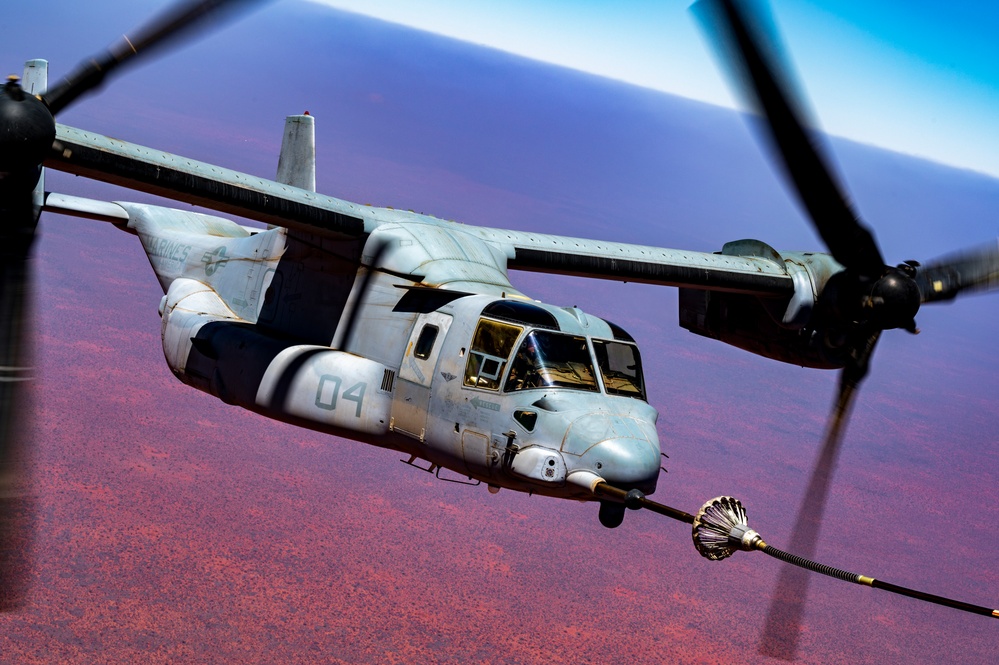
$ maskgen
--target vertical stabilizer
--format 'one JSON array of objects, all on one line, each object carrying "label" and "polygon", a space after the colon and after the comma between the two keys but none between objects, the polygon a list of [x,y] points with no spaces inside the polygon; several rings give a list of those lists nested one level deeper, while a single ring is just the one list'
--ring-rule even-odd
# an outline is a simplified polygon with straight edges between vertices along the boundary
[{"label": "vertical stabilizer", "polygon": [[[357,276],[364,239],[337,240],[308,232],[289,230],[285,233],[286,243],[273,277],[266,301],[257,322],[261,329],[297,340],[301,343],[327,346],[331,343]],[[276,180],[283,184],[314,192],[316,188],[315,165],[315,118],[306,113],[286,117]]]},{"label": "vertical stabilizer", "polygon": [[285,125],[276,178],[278,182],[314,192],[316,188],[315,167],[315,126],[314,117],[307,114],[287,116]]},{"label": "vertical stabilizer", "polygon": [[[33,59],[25,63],[22,81],[22,88],[29,94],[38,96],[47,89],[47,60],[41,59]],[[36,185],[33,192],[33,200],[36,219],[44,204],[45,182],[45,175],[44,168],[42,168]]]},{"label": "vertical stabilizer", "polygon": [[25,63],[22,87],[28,93],[34,95],[39,95],[45,91],[47,87],[47,68],[48,62],[43,59],[30,60]]}]

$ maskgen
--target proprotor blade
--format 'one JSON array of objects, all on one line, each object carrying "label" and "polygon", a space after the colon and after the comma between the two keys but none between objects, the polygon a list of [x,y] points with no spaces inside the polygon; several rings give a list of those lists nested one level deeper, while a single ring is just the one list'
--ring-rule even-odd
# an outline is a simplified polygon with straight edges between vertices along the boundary
[{"label": "proprotor blade", "polygon": [[[794,524],[790,541],[792,551],[810,559],[815,553],[828,493],[837,462],[842,438],[852,405],[857,385],[841,382],[839,393],[829,423],[826,437],[816,462]],[[806,570],[786,565],[781,572],[771,601],[758,651],[764,655],[789,660],[795,657],[811,577]]]},{"label": "proprotor blade", "polygon": [[[22,606],[26,598],[30,568],[30,548],[32,540],[33,505],[27,474],[27,468],[31,430],[28,420],[30,395],[25,391],[31,376],[28,348],[31,326],[31,279],[28,252],[23,243],[11,243],[5,248],[0,248],[0,611],[10,611]],[[10,239],[6,234],[0,234],[0,242]],[[8,216],[3,222],[11,222]]]},{"label": "proprotor blade", "polygon": [[209,21],[222,19],[223,13],[247,9],[262,0],[188,0],[173,6],[158,18],[130,36],[124,36],[104,53],[100,53],[82,63],[62,81],[45,93],[43,98],[53,115],[66,108],[82,95],[99,87],[106,76],[122,65],[132,61],[137,56],[146,57],[157,48],[193,32],[196,28],[205,26]]},{"label": "proprotor blade", "polygon": [[878,278],[883,271],[884,261],[872,234],[855,213],[808,131],[800,96],[792,94],[790,70],[778,55],[776,38],[765,39],[758,16],[744,9],[748,3],[731,0],[700,0],[692,7],[713,37],[721,57],[733,71],[738,84],[750,106],[765,117],[769,136],[781,158],[784,170],[813,224],[834,257],[842,265],[863,275]]},{"label": "proprotor blade", "polygon": [[[16,170],[0,174],[0,611],[15,609],[23,604],[27,586],[32,514],[29,488],[25,476],[29,435],[26,384],[31,377],[27,353],[30,337],[30,317],[31,287],[30,254],[38,218],[33,192],[40,170],[29,163],[16,165]],[[8,86],[4,103],[15,101]]]},{"label": "proprotor blade", "polygon": [[961,252],[938,259],[927,265],[918,267],[915,280],[920,292],[922,302],[948,301],[963,293],[981,292],[996,289],[999,285],[999,242],[993,242],[986,245]]},{"label": "proprotor blade", "polygon": [[42,171],[38,165],[53,141],[55,130],[51,114],[34,95],[47,87],[47,69],[45,61],[35,60],[25,64],[25,90],[13,76],[0,91],[0,246],[0,611],[10,611],[23,605],[28,589],[33,522],[33,500],[27,476],[28,458],[31,448],[30,395],[26,387],[31,377],[30,363],[32,282],[30,256],[44,194]]}]

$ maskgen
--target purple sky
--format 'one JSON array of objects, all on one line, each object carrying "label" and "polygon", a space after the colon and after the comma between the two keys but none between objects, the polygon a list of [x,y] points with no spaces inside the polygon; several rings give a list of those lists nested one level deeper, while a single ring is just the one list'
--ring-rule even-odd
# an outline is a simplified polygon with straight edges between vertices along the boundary
[{"label": "purple sky", "polygon": [[[692,662],[755,660],[756,638],[779,567],[758,554],[713,564],[696,557],[684,527],[634,513],[613,533],[599,527],[593,507],[431,483],[397,464],[392,454],[267,423],[179,386],[162,364],[155,310],[159,294],[134,238],[95,223],[48,217],[39,251],[42,343],[43,425],[75,442],[71,450],[42,444],[40,484],[63,489],[42,497],[51,510],[39,541],[60,554],[76,530],[114,530],[101,516],[99,494],[78,489],[112,482],[117,457],[172,445],[173,459],[226,474],[224,460],[269,478],[283,473],[299,481],[235,487],[263,515],[309,496],[307,523],[269,531],[278,547],[301,531],[349,522],[349,530],[321,532],[347,549],[341,569],[328,570],[311,559],[281,564],[282,575],[299,565],[310,582],[343,575],[378,587],[380,603],[393,603],[392,584],[379,586],[379,571],[392,571],[406,598],[454,555],[513,567],[515,574],[430,587],[444,606],[418,605],[394,626],[407,644],[444,644],[428,660],[530,662],[540,632],[556,624],[566,662],[605,662],[655,653]],[[821,249],[741,121],[730,112],[317,8],[292,5],[253,16],[210,41],[133,71],[59,119],[67,123],[260,175],[274,174],[283,115],[308,110],[318,118],[319,190],[359,202],[409,208],[461,221],[711,251],[738,237],[758,237],[781,249]],[[992,554],[999,543],[998,362],[993,347],[999,328],[995,298],[979,297],[920,311],[921,335],[886,334],[850,426],[825,521],[818,558],[837,566],[982,604],[999,604],[999,582]],[[836,375],[776,364],[685,332],[676,326],[676,292],[670,289],[514,275],[521,288],[544,301],[576,306],[626,327],[642,344],[664,449],[672,459],[656,497],[687,511],[724,492],[743,499],[755,527],[776,546],[785,543],[821,434]],[[995,237],[999,181],[836,140],[831,144],[849,189],[891,262],[930,258]],[[801,656],[804,661],[980,662],[999,647],[999,634],[989,621],[821,579],[813,583]],[[28,57],[48,57],[55,74],[143,18],[142,7],[111,11],[103,4],[91,15],[78,8],[43,26],[29,22],[24,8],[7,9],[24,29],[0,46],[9,70]],[[39,605],[25,617],[0,617],[0,635],[25,652],[51,640],[70,645],[53,621],[68,621],[68,631],[107,608],[98,597],[76,617],[52,618],[63,597],[42,590]],[[128,496],[152,524],[190,521],[210,533],[211,484],[193,484],[169,502],[169,479],[149,480],[148,497]],[[356,662],[386,662],[396,639],[329,610],[323,621],[351,626]],[[43,554],[41,576],[92,594],[86,566]],[[308,654],[305,634],[278,623],[257,628],[294,661]],[[419,551],[395,546],[440,503],[460,512],[427,525],[447,536],[421,538]],[[79,195],[142,198],[53,173],[48,188]],[[90,377],[118,363],[143,371],[84,400]],[[513,643],[480,633],[473,607],[490,606],[489,621],[524,631]],[[199,616],[189,634],[161,624],[162,635],[214,644],[222,634]],[[87,457],[87,431],[74,423],[140,421],[101,433],[98,459]],[[244,575],[234,599],[277,594],[274,578]],[[362,539],[381,569],[350,550],[350,537],[367,530],[378,535]],[[441,612],[448,631],[429,638],[420,612]],[[562,627],[531,608],[550,603],[553,578]],[[229,558],[263,567],[260,552],[233,547]],[[335,486],[359,501],[353,506],[328,495]],[[146,610],[155,615],[170,603],[151,597]],[[137,577],[131,595],[153,594]],[[335,596],[359,613],[363,601]],[[169,547],[197,549],[193,538]],[[104,553],[80,549],[84,562]],[[142,640],[122,637],[140,653]]]},{"label": "purple sky", "polygon": [[[999,176],[999,135],[993,114],[999,100],[999,74],[992,65],[999,52],[994,36],[999,22],[999,11],[991,1],[961,0],[942,10],[938,2],[918,0],[753,0],[755,5],[771,10],[811,97],[815,100],[822,126],[835,135]],[[683,96],[722,105],[738,106],[718,68],[688,1],[632,0],[428,0],[311,0],[341,8]]]}]

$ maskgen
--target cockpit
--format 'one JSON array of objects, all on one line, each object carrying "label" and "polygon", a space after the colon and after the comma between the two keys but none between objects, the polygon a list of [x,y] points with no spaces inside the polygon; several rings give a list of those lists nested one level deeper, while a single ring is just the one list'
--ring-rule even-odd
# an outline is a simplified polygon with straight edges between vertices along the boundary
[{"label": "cockpit", "polygon": [[[467,314],[480,314],[474,326],[450,327],[447,365],[435,374],[444,378],[441,390],[455,418],[453,432],[460,435],[460,453],[471,471],[475,467],[485,477],[523,483],[530,488],[562,492],[574,477],[601,478],[612,486],[634,488],[649,494],[655,489],[661,462],[655,410],[647,401],[639,349],[633,338],[619,326],[574,308],[562,308],[510,297],[485,303],[465,301]],[[442,422],[451,441],[451,418]]]},{"label": "cockpit", "polygon": [[[617,326],[608,323],[611,339],[561,332],[550,313],[528,304],[517,308],[518,323],[481,318],[469,347],[464,380],[465,386],[512,393],[526,390],[559,388],[630,397],[646,401],[639,350],[630,336]],[[501,312],[482,312],[509,319],[514,318]],[[530,314],[530,320],[525,321],[525,312]],[[515,309],[507,303],[506,309]]]},{"label": "cockpit", "polygon": [[597,392],[598,387],[586,337],[536,330],[532,330],[525,335],[513,360],[503,388],[505,393],[535,388],[558,387]]}]

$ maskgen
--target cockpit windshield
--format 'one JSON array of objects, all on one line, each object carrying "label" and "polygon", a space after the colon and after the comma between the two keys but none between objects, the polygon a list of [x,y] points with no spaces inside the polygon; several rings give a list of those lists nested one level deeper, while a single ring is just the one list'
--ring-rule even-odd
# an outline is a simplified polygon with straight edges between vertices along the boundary
[{"label": "cockpit windshield", "polygon": [[614,341],[593,340],[594,351],[601,374],[605,389],[608,394],[633,397],[646,401],[640,356],[636,345]]},{"label": "cockpit windshield", "polygon": [[538,330],[527,333],[512,363],[504,388],[505,392],[548,387],[558,387],[597,392],[598,388],[586,337]]}]

